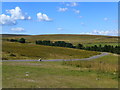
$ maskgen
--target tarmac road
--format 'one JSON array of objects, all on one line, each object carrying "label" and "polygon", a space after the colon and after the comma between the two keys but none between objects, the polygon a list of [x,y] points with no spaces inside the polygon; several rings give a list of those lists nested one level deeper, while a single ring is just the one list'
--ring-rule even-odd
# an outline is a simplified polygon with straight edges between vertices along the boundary
[{"label": "tarmac road", "polygon": [[[110,53],[104,53],[106,52],[102,53],[99,55],[93,56],[88,58],[78,59],[58,59],[46,60],[42,60],[42,62],[45,61],[43,62],[50,61],[72,61],[85,60],[89,60],[98,58],[104,56],[108,55]],[[41,62],[38,60],[2,60],[2,62],[12,62],[10,61],[22,62],[25,61],[23,62],[30,61],[37,61]]]}]

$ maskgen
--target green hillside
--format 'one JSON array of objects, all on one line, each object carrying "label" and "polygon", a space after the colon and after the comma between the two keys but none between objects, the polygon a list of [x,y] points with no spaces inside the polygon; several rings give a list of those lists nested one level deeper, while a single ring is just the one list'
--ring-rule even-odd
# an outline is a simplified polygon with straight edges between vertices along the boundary
[{"label": "green hillside", "polygon": [[73,43],[75,45],[79,43],[81,43],[85,45],[101,44],[105,45],[104,44],[110,45],[108,44],[113,45],[118,45],[118,37],[114,36],[109,36],[95,35],[82,35],[68,34],[53,34],[49,35],[30,35],[26,36],[28,35],[24,36],[19,35],[17,36],[11,35],[7,35],[7,38],[6,36],[5,38],[6,35],[3,35],[3,39],[10,38],[8,39],[15,38],[13,39],[17,38],[15,39],[23,37],[24,38],[28,41],[31,42],[35,42],[37,40],[43,40],[58,41],[63,41]]},{"label": "green hillside", "polygon": [[[35,61],[31,62],[4,62],[2,63],[3,67],[3,78],[2,80],[4,89],[5,88],[118,88],[118,55],[116,54],[108,54],[108,55],[88,61],[72,61],[52,62],[39,62]],[[34,42],[37,40],[44,40],[59,41],[63,41],[73,43],[73,44],[82,43],[85,45],[103,44],[116,45],[118,44],[118,37],[110,36],[87,35],[36,35],[24,36],[18,35],[20,36],[10,35],[6,35],[8,36],[3,36],[2,51],[2,57],[3,59],[12,60],[21,60],[29,59],[29,60],[33,59],[37,60],[40,58],[48,60],[49,59],[78,59],[85,58],[100,54],[100,52],[82,50],[73,48],[59,47],[52,46],[36,45]],[[6,41],[5,39],[10,39],[12,38],[16,39],[25,38],[27,41],[32,43],[23,43]],[[26,72],[29,72],[29,76],[26,76]]]},{"label": "green hillside", "polygon": [[40,57],[44,59],[69,59],[76,58],[76,59],[89,57],[95,55],[100,54],[100,53],[92,51],[88,51],[76,49],[68,48],[56,47],[48,46],[38,45],[25,43],[25,44],[20,43],[16,42],[17,43],[11,42],[3,41],[2,46],[3,44],[2,52],[3,50],[3,58],[10,59],[39,59]]}]

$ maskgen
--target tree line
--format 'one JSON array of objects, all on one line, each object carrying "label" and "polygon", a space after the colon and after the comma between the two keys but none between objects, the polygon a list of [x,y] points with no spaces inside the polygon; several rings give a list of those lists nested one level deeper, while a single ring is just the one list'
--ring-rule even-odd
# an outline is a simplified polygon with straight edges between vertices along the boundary
[{"label": "tree line", "polygon": [[13,42],[26,43],[26,39],[22,38],[18,39],[19,40],[15,39],[7,39],[7,41]]},{"label": "tree line", "polygon": [[107,52],[109,52],[119,54],[120,54],[120,46],[115,46],[115,47],[111,45],[102,45],[104,46],[101,45],[97,45],[99,46],[95,45],[91,46],[86,46],[86,48],[83,44],[79,44],[75,46],[71,43],[68,43],[64,41],[57,41],[53,42],[49,40],[47,41],[48,40],[39,41],[41,40],[37,41],[34,43],[41,45],[53,46],[64,47],[73,48],[86,50],[93,51]]},{"label": "tree line", "polygon": [[105,45],[101,46],[103,45],[100,45],[96,46],[98,45],[88,46],[84,47],[82,44],[78,44],[77,47],[78,49],[82,49],[91,51],[95,51],[104,52],[108,52],[113,53],[120,54],[120,46],[115,46],[109,45]]},{"label": "tree line", "polygon": [[[49,40],[39,40],[35,41],[35,44],[42,45],[52,46],[63,47],[73,48],[86,50],[93,51],[108,52],[113,53],[120,54],[120,46],[105,45],[100,45],[96,46],[98,45],[89,46],[85,46],[82,44],[78,44],[75,46],[71,43],[70,43],[63,41],[57,41],[53,42]],[[18,39],[19,40],[15,39],[7,39],[7,41],[13,42],[26,43],[26,39],[22,38]]]},{"label": "tree line", "polygon": [[62,41],[57,41],[53,42],[49,40],[44,40],[42,41],[37,41],[34,43],[41,45],[56,46],[61,47],[65,47],[74,48],[73,44]]}]

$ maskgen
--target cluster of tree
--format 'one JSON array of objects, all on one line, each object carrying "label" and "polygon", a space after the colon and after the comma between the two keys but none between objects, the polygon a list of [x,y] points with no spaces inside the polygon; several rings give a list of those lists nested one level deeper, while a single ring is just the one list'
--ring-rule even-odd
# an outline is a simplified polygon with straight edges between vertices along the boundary
[{"label": "cluster of tree", "polygon": [[[63,47],[74,48],[87,50],[94,51],[106,52],[110,52],[113,53],[120,54],[120,46],[105,45],[103,47],[102,45],[96,46],[98,45],[84,47],[82,44],[79,44],[75,46],[71,43],[68,43],[64,41],[57,41],[53,42],[49,40],[45,40],[41,41],[43,40],[39,41],[41,40],[37,41],[34,43],[41,45],[54,46]],[[16,40],[18,39],[7,39],[7,41],[14,42],[26,43],[26,40],[23,38],[19,38],[21,39]]]},{"label": "cluster of tree", "polygon": [[73,46],[73,44],[62,41],[60,41],[52,42],[48,40],[49,41],[45,40],[42,40],[44,41],[36,41],[36,44],[43,45],[54,46],[63,47],[74,48],[87,50],[94,51],[106,52],[117,53],[115,54],[120,54],[120,46],[104,45],[105,46],[100,45],[98,46],[96,45],[92,46],[88,46],[86,47],[81,44],[79,44],[75,46]]},{"label": "cluster of tree", "polygon": [[7,39],[7,41],[13,42],[17,42],[24,43],[27,41],[23,38],[19,38],[21,39],[16,40],[18,39]]},{"label": "cluster of tree", "polygon": [[103,45],[96,46],[98,45],[84,47],[82,44],[78,44],[76,47],[76,48],[81,49],[93,51],[107,52],[108,52],[120,54],[120,46],[115,46],[115,47],[111,45],[107,45],[101,46]]},{"label": "cluster of tree", "polygon": [[45,40],[42,41],[38,40],[40,41],[36,41],[36,44],[42,45],[55,46],[62,47],[75,48],[73,45],[74,44],[63,42],[65,41],[60,41],[52,42],[48,40],[49,41]]},{"label": "cluster of tree", "polygon": [[91,46],[83,48],[83,49],[92,51],[96,51],[105,52],[109,52],[113,53],[120,54],[120,46],[116,46],[108,45],[101,46],[103,45],[96,46],[98,45],[93,45],[95,46]]}]

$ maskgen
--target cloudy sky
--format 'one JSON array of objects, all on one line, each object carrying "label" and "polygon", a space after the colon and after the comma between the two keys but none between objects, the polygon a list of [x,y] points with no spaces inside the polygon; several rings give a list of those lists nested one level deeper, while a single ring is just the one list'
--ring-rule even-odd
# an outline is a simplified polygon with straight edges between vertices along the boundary
[{"label": "cloudy sky", "polygon": [[118,4],[114,2],[24,2],[20,3],[16,2],[4,2],[2,5],[2,13],[0,16],[0,25],[2,28],[2,32],[0,33],[7,34],[28,34],[32,35],[45,34],[86,34],[105,35],[117,35],[118,31]]}]

